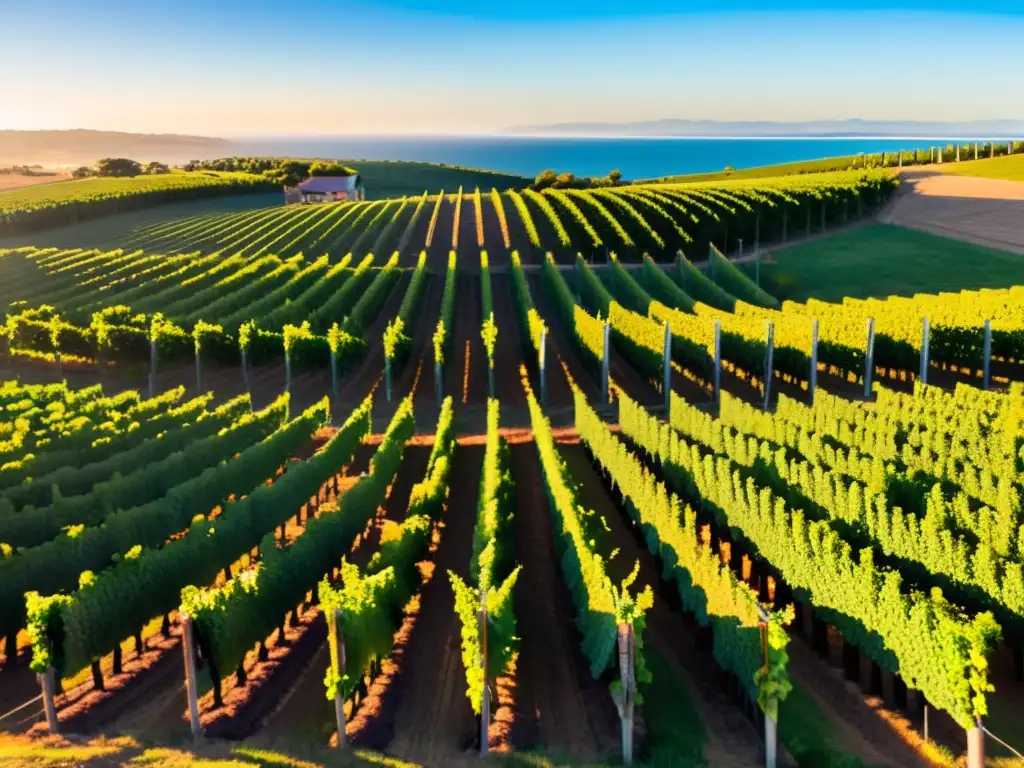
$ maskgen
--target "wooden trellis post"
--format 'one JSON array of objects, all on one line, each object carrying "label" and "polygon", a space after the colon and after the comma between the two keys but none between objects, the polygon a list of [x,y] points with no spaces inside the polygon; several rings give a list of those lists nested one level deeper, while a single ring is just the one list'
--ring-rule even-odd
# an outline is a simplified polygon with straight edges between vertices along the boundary
[{"label": "wooden trellis post", "polygon": [[150,338],[149,342],[150,348],[150,367],[148,385],[148,397],[151,399],[155,397],[155,384],[157,365],[157,347],[154,339]]},{"label": "wooden trellis post", "polygon": [[285,387],[284,389],[285,393],[290,393],[291,377],[291,366],[290,351],[286,349],[285,352]]},{"label": "wooden trellis post", "polygon": [[[346,667],[345,650],[342,626],[342,613],[341,609],[336,609],[333,616],[335,628],[334,641],[336,643],[335,656],[338,660],[338,668],[337,672],[339,679],[344,676]],[[339,685],[335,693],[334,702],[336,725],[338,736],[338,747],[346,747],[346,722],[344,710],[344,699]]]},{"label": "wooden trellis post", "polygon": [[438,407],[441,407],[444,397],[443,393],[444,389],[443,384],[443,369],[441,363],[435,363],[435,380],[436,398]]},{"label": "wooden trellis post", "polygon": [[773,359],[774,337],[774,323],[768,320],[764,371],[764,391],[763,410],[767,411],[769,406],[771,390],[771,384],[773,376]]},{"label": "wooden trellis post", "polygon": [[540,396],[542,406],[546,404],[546,349],[547,329],[543,328],[540,333],[540,337],[538,353],[539,380]]},{"label": "wooden trellis post", "polygon": [[335,351],[332,348],[329,353],[330,359],[331,385],[331,391],[332,401],[337,400],[338,381],[336,360],[337,360]]},{"label": "wooden trellis post", "polygon": [[927,384],[927,378],[929,362],[930,322],[929,324],[929,318],[925,317],[922,322],[922,340],[919,377],[922,384]]},{"label": "wooden trellis post", "polygon": [[817,375],[818,349],[819,329],[819,320],[814,318],[812,326],[811,353],[810,358],[809,383],[808,389],[809,395],[809,401],[812,407],[814,403]]},{"label": "wooden trellis post", "polygon": [[668,321],[664,321],[663,354],[663,375],[664,397],[666,412],[669,408],[671,388],[671,354],[672,342],[671,329]]},{"label": "wooden trellis post", "polygon": [[55,681],[56,675],[54,667],[49,667],[45,673],[39,673],[37,676],[41,686],[44,709],[49,735],[57,735],[59,732],[59,723],[56,712],[55,699]]},{"label": "wooden trellis post", "polygon": [[967,731],[968,755],[968,768],[984,768],[985,758],[984,733],[982,722],[980,717],[978,717],[975,726]]},{"label": "wooden trellis post", "polygon": [[606,321],[603,328],[603,345],[601,374],[602,398],[602,405],[609,406],[609,379],[610,357],[610,324]]},{"label": "wooden trellis post", "polygon": [[[765,768],[776,768],[777,762],[777,739],[778,701],[776,697],[769,695],[766,699],[763,711],[764,719]],[[758,625],[763,665],[761,672],[767,675],[770,669],[770,662],[768,633],[770,618],[766,610],[758,603],[757,608],[759,620]]]},{"label": "wooden trellis post", "polygon": [[186,691],[188,702],[190,726],[191,734],[194,740],[198,740],[202,735],[198,702],[198,685],[195,656],[195,631],[193,618],[182,613],[183,638],[182,644],[184,659]]},{"label": "wooden trellis post", "polygon": [[248,350],[244,347],[241,351],[241,370],[244,388],[246,392],[251,394],[250,387],[248,369]]},{"label": "wooden trellis post", "polygon": [[483,676],[483,687],[481,703],[480,728],[480,752],[481,756],[487,755],[489,750],[489,732],[490,710],[489,689],[487,675],[487,620],[486,593],[481,593],[481,603],[478,615],[479,621],[480,645],[480,660]]},{"label": "wooden trellis post", "polygon": [[864,385],[864,394],[865,398],[870,398],[872,387],[872,376],[874,368],[873,361],[875,333],[874,318],[868,318],[867,323],[867,336],[865,354]]},{"label": "wooden trellis post", "polygon": [[988,390],[990,386],[991,341],[992,343],[991,319],[986,319],[984,323],[983,358],[983,389]]},{"label": "wooden trellis post", "polygon": [[632,623],[619,623],[617,630],[619,669],[621,686],[615,702],[619,711],[621,729],[622,751],[622,760],[625,765],[631,765],[633,761],[633,740],[636,696],[635,661],[635,630]]},{"label": "wooden trellis post", "polygon": [[720,403],[721,354],[721,330],[720,321],[716,319],[714,322],[714,370],[713,374],[714,392],[714,399],[716,404]]}]

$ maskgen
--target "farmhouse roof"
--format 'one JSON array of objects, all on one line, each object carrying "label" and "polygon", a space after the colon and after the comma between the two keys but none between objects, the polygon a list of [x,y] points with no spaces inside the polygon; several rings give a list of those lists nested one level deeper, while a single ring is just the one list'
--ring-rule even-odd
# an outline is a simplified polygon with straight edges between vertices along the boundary
[{"label": "farmhouse roof", "polygon": [[338,192],[350,192],[354,191],[359,181],[359,176],[357,174],[346,176],[318,176],[309,178],[298,185],[299,190],[304,193],[327,194]]}]

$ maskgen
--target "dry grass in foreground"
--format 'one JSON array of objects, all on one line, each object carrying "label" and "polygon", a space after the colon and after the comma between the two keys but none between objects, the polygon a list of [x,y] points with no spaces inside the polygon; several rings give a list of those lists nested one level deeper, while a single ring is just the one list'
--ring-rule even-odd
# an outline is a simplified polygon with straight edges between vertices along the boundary
[{"label": "dry grass in foreground", "polygon": [[[407,762],[367,750],[340,750],[323,745],[270,746],[256,738],[241,742],[211,741],[198,745],[150,744],[132,737],[54,737],[36,738],[0,734],[0,767],[5,768],[67,768],[72,765],[93,768],[113,768],[118,765],[136,768],[184,768],[188,766],[203,766],[207,768],[246,768],[260,766],[276,768],[320,768],[328,766],[347,768],[382,766],[386,768],[418,768],[418,764]],[[483,760],[473,754],[467,754],[456,768],[479,766],[483,768],[568,768],[579,764],[534,754],[495,754]]]},{"label": "dry grass in foreground", "polygon": [[275,766],[301,768],[314,768],[325,765],[342,766],[387,766],[391,768],[404,768],[413,764],[363,751],[342,752],[325,747],[289,750],[290,754],[247,743],[212,742],[197,746],[180,747],[145,744],[131,737],[79,739],[56,738],[32,739],[26,737],[0,735],[0,766],[15,768],[70,766],[88,766],[92,768],[104,768],[116,766],[216,766],[223,768],[230,766]]}]

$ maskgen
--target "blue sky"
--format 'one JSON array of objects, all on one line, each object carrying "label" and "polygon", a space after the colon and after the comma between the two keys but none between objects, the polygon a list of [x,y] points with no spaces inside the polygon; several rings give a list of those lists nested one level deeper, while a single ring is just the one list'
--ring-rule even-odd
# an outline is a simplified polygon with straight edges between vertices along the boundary
[{"label": "blue sky", "polygon": [[669,1],[527,0],[506,3],[483,0],[381,0],[371,3],[342,0],[241,1],[159,0],[0,0],[6,66],[0,76],[0,128],[92,128],[231,136],[366,133],[490,133],[511,125],[585,121],[626,121],[669,118],[740,120],[799,120],[837,118],[955,120],[1024,117],[1019,77],[1024,68],[1024,0],[973,0],[969,3],[877,0],[683,0]]}]

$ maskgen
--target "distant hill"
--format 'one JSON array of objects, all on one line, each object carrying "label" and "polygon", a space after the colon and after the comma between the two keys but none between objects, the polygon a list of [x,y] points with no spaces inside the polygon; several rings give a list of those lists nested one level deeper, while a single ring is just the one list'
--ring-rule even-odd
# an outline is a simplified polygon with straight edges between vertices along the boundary
[{"label": "distant hill", "polygon": [[232,154],[233,144],[225,139],[171,134],[143,134],[79,129],[62,131],[41,130],[37,131],[0,130],[0,166],[34,164],[49,166],[91,164],[100,158],[114,156],[127,157],[144,162],[156,160],[167,163],[181,163],[193,159],[207,159]]},{"label": "distant hill", "polygon": [[916,121],[876,121],[856,119],[797,122],[659,119],[650,121],[615,123],[607,122],[583,122],[511,127],[507,133],[542,135],[678,137],[839,137],[862,136],[983,138],[1017,138],[1024,135],[1024,120],[1005,119],[956,122]]}]

